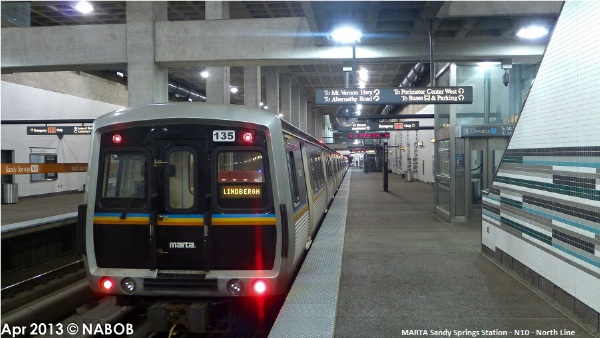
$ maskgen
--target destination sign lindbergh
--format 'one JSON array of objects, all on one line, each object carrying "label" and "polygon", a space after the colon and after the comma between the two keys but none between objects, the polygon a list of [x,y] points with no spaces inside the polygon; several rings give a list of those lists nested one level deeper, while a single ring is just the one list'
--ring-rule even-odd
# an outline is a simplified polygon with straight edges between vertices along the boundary
[{"label": "destination sign lindbergh", "polygon": [[473,86],[451,86],[449,87],[410,87],[404,88],[400,87],[396,88],[355,88],[333,89],[317,89],[315,93],[317,105],[333,105],[356,104],[370,105],[381,104],[465,104],[473,102]]}]

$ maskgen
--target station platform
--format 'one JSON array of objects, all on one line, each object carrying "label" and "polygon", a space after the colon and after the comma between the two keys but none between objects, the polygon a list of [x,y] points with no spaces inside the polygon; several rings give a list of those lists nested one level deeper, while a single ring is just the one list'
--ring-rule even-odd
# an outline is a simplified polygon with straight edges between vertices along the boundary
[{"label": "station platform", "polygon": [[18,203],[14,204],[2,204],[0,208],[0,218],[2,226],[23,222],[27,222],[39,219],[58,216],[75,213],[75,218],[78,210],[78,205],[82,204],[84,196],[83,192],[74,192],[76,191],[57,194],[20,198]]},{"label": "station platform", "polygon": [[[481,222],[463,223],[447,223],[434,216],[433,185],[416,181],[406,182],[398,175],[389,173],[389,192],[383,192],[383,172],[364,173],[360,168],[350,168],[339,190],[268,337],[389,337],[422,336],[473,337],[482,336],[501,337],[522,335],[535,336],[547,335],[585,337],[600,337],[541,293],[519,280],[481,251]],[[18,204],[1,204],[2,229],[45,219],[76,216],[77,207],[83,200],[83,193],[73,193],[21,199]]]},{"label": "station platform", "polygon": [[512,275],[483,253],[481,246],[481,223],[447,223],[434,216],[434,194],[432,185],[420,182],[404,182],[399,175],[389,174],[389,192],[383,192],[383,173],[370,172],[366,174],[358,169],[350,169],[339,191],[268,337],[393,337],[416,336],[471,337],[485,336],[500,337],[524,335],[531,336],[556,336],[599,337],[541,293]]}]

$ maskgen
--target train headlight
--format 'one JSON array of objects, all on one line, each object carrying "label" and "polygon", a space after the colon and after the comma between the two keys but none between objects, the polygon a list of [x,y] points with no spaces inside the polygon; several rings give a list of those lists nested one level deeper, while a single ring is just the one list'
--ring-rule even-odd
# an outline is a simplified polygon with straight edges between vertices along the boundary
[{"label": "train headlight", "polygon": [[257,280],[253,282],[252,287],[253,291],[258,295],[262,295],[266,293],[267,289],[267,284],[265,281],[261,280]]},{"label": "train headlight", "polygon": [[241,280],[237,279],[231,279],[227,284],[227,289],[230,294],[235,296],[239,295],[243,292],[244,286],[243,282]]},{"label": "train headlight", "polygon": [[137,287],[136,282],[131,278],[126,278],[121,281],[121,288],[125,293],[130,294],[134,293]]},{"label": "train headlight", "polygon": [[114,282],[111,278],[107,277],[104,277],[99,280],[99,286],[102,291],[108,293],[113,291],[114,286]]},{"label": "train headlight", "polygon": [[123,140],[121,135],[119,134],[114,134],[112,138],[113,143],[118,144],[120,144],[122,141]]},{"label": "train headlight", "polygon": [[242,137],[243,141],[247,143],[251,143],[252,142],[254,138],[252,134],[253,133],[247,132],[242,135]]}]

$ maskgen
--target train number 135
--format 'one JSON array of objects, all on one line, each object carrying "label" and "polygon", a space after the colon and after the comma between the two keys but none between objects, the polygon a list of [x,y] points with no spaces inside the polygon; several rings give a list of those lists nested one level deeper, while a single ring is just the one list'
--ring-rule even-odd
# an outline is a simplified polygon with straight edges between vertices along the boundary
[{"label": "train number 135", "polygon": [[235,140],[235,131],[233,130],[214,130],[212,136],[213,134],[213,141],[218,142],[234,142]]}]

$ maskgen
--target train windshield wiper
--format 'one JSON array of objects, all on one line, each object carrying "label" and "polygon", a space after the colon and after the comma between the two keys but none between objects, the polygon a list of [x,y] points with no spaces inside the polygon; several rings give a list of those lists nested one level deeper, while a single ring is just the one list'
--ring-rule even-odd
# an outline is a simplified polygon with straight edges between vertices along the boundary
[{"label": "train windshield wiper", "polygon": [[128,205],[126,207],[120,217],[120,219],[126,219],[127,215],[127,213],[131,207],[132,207],[139,192],[141,187],[144,186],[144,181],[139,181],[135,189],[133,194],[130,198]]}]

